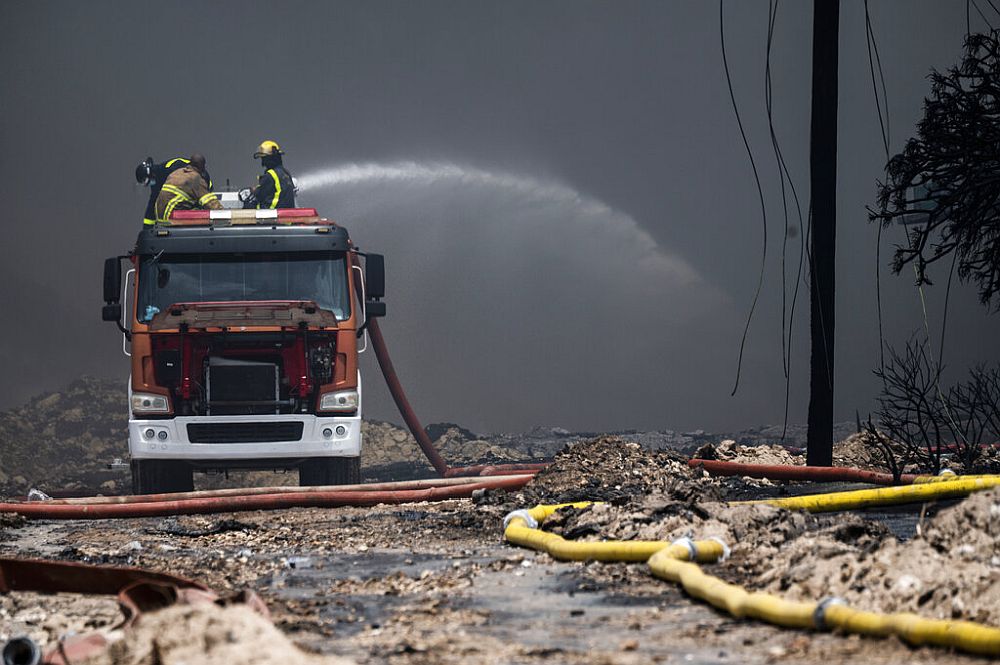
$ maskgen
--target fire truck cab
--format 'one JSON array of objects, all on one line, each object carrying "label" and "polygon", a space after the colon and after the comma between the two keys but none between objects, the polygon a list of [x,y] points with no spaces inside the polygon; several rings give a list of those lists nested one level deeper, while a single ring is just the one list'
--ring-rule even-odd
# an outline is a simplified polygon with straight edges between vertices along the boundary
[{"label": "fire truck cab", "polygon": [[[362,387],[357,355],[367,347],[365,329],[370,318],[385,315],[383,256],[358,252],[345,228],[319,216],[315,209],[246,210],[176,211],[168,222],[143,227],[130,254],[105,260],[103,320],[117,322],[131,366],[129,389],[129,447],[134,493],[176,492],[193,490],[193,472],[238,469],[298,469],[301,486],[358,483],[360,474]],[[122,260],[129,264],[123,280]]]}]

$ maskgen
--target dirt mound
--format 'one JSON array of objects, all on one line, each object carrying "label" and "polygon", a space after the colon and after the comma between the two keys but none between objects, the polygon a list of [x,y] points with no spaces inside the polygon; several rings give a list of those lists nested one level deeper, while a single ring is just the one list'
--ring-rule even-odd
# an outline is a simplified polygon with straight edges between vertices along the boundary
[{"label": "dirt mound", "polygon": [[84,377],[73,382],[64,391],[41,394],[22,406],[0,413],[0,489],[0,493],[23,494],[31,487],[66,489],[99,488],[106,483],[104,491],[114,491],[125,474],[107,470],[106,465],[114,459],[127,456],[127,423],[125,386],[117,381]]},{"label": "dirt mound", "polygon": [[697,450],[693,457],[700,459],[728,461],[741,463],[771,465],[800,465],[805,463],[803,456],[793,454],[783,447],[778,445],[757,445],[751,446],[739,445],[732,439],[721,441],[718,445],[706,444]]},{"label": "dirt mound", "polygon": [[[798,454],[783,446],[763,444],[753,445],[741,445],[730,439],[716,444],[706,444],[699,448],[692,456],[699,459],[729,461],[741,463],[769,465],[806,465],[806,455]],[[883,457],[871,442],[870,437],[866,432],[852,434],[833,445],[833,465],[839,466],[881,471],[888,471]],[[903,444],[896,444],[901,452]]]},{"label": "dirt mound", "polygon": [[[869,470],[887,472],[892,471],[886,461],[885,454],[873,440],[873,436],[865,431],[855,433],[833,445],[833,463],[837,466],[844,466]],[[890,441],[886,438],[898,459],[906,456],[906,445],[897,441]],[[912,465],[903,471],[910,472],[927,471]]]},{"label": "dirt mound", "polygon": [[996,572],[1000,576],[1000,489],[995,488],[990,490],[976,493],[954,506],[943,510],[930,521],[922,531],[922,538],[939,552],[950,554],[959,559],[987,563],[997,568]]},{"label": "dirt mound", "polygon": [[88,665],[150,665],[192,663],[208,665],[249,665],[257,663],[288,663],[294,665],[349,665],[352,661],[339,658],[307,654],[292,644],[287,637],[266,619],[243,606],[219,607],[213,604],[204,603],[195,605],[175,606],[142,616],[133,629],[127,632],[123,639],[114,643],[107,652],[87,661]]},{"label": "dirt mound", "polygon": [[[456,425],[432,426],[428,429],[434,434],[435,446],[448,463],[455,466],[473,464],[508,463],[527,460],[529,456],[513,448],[499,445],[476,437],[473,433]],[[406,430],[389,423],[369,421],[364,426],[363,466],[368,467],[396,464],[410,464],[431,474],[432,468],[413,436]]]},{"label": "dirt mound", "polygon": [[719,485],[701,472],[691,470],[677,453],[670,451],[645,451],[638,444],[625,441],[618,437],[606,436],[569,445],[556,455],[552,464],[538,474],[523,490],[525,502],[550,503],[589,500],[621,503],[637,496],[643,496],[655,492],[668,493],[679,498],[703,496]]},{"label": "dirt mound", "polygon": [[998,625],[1000,619],[1000,489],[972,495],[959,504],[943,510],[921,529],[919,536],[903,544],[890,537],[874,541],[837,540],[831,532],[821,532],[786,545],[766,561],[755,561],[757,569],[773,571],[759,577],[757,581],[764,588],[785,593],[794,598],[815,598],[835,594],[862,608],[886,612],[905,611],[942,619],[958,618]]},{"label": "dirt mound", "polygon": [[63,635],[107,629],[119,623],[123,618],[116,599],[109,596],[92,596],[65,593],[45,594],[30,592],[0,593],[0,646],[13,637],[27,635],[43,648],[51,645]]}]

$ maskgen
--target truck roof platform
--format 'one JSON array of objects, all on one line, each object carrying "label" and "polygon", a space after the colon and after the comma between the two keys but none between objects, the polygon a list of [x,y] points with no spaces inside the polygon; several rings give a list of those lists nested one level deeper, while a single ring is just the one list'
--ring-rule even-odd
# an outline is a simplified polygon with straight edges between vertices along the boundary
[{"label": "truck roof platform", "polygon": [[155,254],[162,251],[171,254],[237,253],[249,252],[349,251],[352,247],[347,230],[330,220],[320,217],[314,208],[297,208],[293,209],[243,210],[202,210],[174,211],[169,221],[146,226],[140,232],[133,253],[140,255]]}]

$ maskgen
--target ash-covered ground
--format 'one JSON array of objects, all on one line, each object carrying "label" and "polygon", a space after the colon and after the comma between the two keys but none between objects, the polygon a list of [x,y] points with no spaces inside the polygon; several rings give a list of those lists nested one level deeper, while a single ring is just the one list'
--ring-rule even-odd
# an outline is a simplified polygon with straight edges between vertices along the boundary
[{"label": "ash-covered ground", "polygon": [[[650,450],[619,437],[599,436],[564,445],[552,464],[519,493],[486,492],[475,499],[367,508],[307,509],[185,517],[63,522],[0,521],[0,554],[137,566],[196,578],[222,593],[248,587],[265,599],[279,633],[269,636],[291,662],[328,662],[335,657],[359,663],[728,663],[983,662],[977,659],[929,648],[913,649],[898,641],[783,630],[732,618],[692,600],[670,584],[651,578],[644,564],[564,563],[502,543],[501,521],[508,511],[542,502],[588,499],[606,502],[586,509],[560,511],[545,527],[570,539],[671,539],[679,536],[722,537],[734,548],[731,560],[705,568],[729,581],[801,599],[839,595],[861,608],[1000,623],[1000,493],[993,491],[912,515],[915,532],[902,540],[880,521],[863,514],[813,516],[762,506],[731,506],[725,502],[755,494],[801,493],[802,487],[740,478],[715,479],[687,466],[676,450]],[[217,612],[210,616],[179,614],[154,616],[98,663],[258,662],[264,651],[250,618]],[[0,598],[0,638],[23,631],[48,644],[66,632],[108,627],[118,619],[113,600],[12,593]],[[726,443],[715,454],[745,461],[789,454],[782,448],[745,448]]]}]

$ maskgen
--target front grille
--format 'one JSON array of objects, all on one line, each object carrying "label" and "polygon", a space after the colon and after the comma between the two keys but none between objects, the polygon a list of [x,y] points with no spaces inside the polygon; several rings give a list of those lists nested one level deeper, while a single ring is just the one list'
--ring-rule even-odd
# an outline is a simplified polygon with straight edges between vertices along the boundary
[{"label": "front grille", "polygon": [[303,431],[304,423],[300,422],[240,422],[236,423],[187,423],[188,440],[192,443],[253,443],[264,442],[297,441],[301,440]]}]

